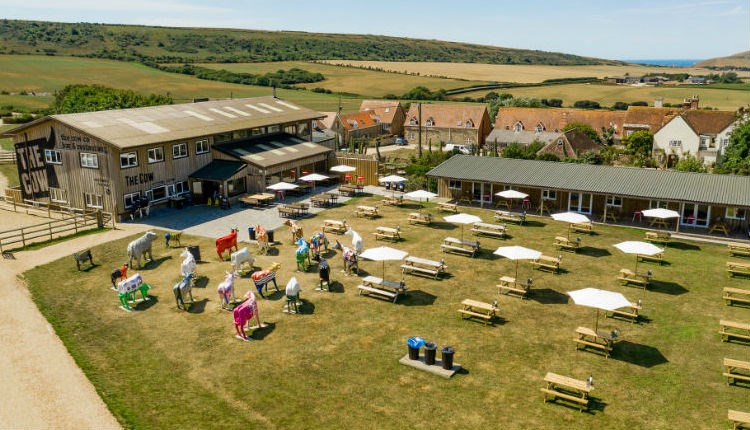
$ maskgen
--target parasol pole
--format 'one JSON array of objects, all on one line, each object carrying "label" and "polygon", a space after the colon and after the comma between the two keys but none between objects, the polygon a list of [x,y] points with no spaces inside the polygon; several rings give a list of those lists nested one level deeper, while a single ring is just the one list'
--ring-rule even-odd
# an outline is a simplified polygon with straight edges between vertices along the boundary
[{"label": "parasol pole", "polygon": [[597,307],[596,312],[595,330],[596,333],[598,333],[598,324],[599,314],[599,310]]},{"label": "parasol pole", "polygon": [[635,266],[635,274],[637,275],[638,271],[637,273],[638,258],[638,254],[636,254],[635,259],[636,259]]},{"label": "parasol pole", "polygon": [[518,272],[519,260],[516,260],[516,270],[515,274],[516,282],[518,282]]}]

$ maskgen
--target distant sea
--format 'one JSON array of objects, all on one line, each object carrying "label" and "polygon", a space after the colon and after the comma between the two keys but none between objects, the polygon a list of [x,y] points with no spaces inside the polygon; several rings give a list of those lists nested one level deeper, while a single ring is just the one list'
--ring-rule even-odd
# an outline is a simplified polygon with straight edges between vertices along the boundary
[{"label": "distant sea", "polygon": [[629,63],[634,63],[650,65],[664,66],[685,67],[689,67],[693,66],[696,62],[703,61],[700,59],[629,59],[625,60],[620,60]]}]

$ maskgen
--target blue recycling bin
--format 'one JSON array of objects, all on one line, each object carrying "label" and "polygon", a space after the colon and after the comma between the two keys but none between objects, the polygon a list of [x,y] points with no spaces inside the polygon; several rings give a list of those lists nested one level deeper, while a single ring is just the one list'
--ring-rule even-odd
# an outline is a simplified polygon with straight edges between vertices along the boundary
[{"label": "blue recycling bin", "polygon": [[255,232],[254,227],[250,226],[248,229],[249,240],[256,240]]},{"label": "blue recycling bin", "polygon": [[408,349],[409,355],[410,360],[419,360],[419,350],[425,343],[424,339],[420,337],[412,337],[407,340]]}]

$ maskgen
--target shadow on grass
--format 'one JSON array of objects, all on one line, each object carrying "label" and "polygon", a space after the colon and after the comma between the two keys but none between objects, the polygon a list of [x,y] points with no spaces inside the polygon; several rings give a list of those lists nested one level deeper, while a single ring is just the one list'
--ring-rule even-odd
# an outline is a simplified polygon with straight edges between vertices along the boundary
[{"label": "shadow on grass", "polygon": [[[263,322],[261,327],[252,330],[252,334],[248,336],[254,340],[262,340],[269,335],[274,331],[276,325],[275,323]],[[255,322],[254,318],[251,322]]]},{"label": "shadow on grass", "polygon": [[666,281],[653,280],[649,282],[648,291],[665,294],[672,295],[679,295],[684,294],[689,291],[680,285],[674,282]]},{"label": "shadow on grass", "polygon": [[609,250],[602,248],[597,248],[586,246],[580,248],[578,254],[585,255],[598,258],[612,255]]},{"label": "shadow on grass", "polygon": [[164,257],[156,258],[143,264],[142,265],[140,269],[133,269],[136,270],[152,270],[156,269],[163,263],[168,260],[172,260],[172,256],[162,256]]},{"label": "shadow on grass", "polygon": [[[189,304],[187,312],[191,314],[200,314],[204,312],[205,310],[206,305],[209,300],[208,298],[203,298],[203,299],[196,301],[195,301],[191,304]],[[186,306],[188,305],[186,302]]]},{"label": "shadow on grass", "polygon": [[532,288],[530,296],[532,300],[536,301],[541,304],[568,304],[569,296],[549,288],[539,289],[534,289]]},{"label": "shadow on grass", "polygon": [[210,279],[206,276],[204,276],[200,275],[202,276],[197,276],[196,275],[194,288],[206,288]]},{"label": "shadow on grass", "polygon": [[674,241],[676,242],[671,242],[664,248],[670,248],[682,250],[692,250],[697,251],[702,250],[700,246],[693,243],[681,242],[680,242]]},{"label": "shadow on grass", "polygon": [[279,249],[273,246],[271,246],[268,250],[266,254],[268,256],[278,256],[280,252]]},{"label": "shadow on grass", "polygon": [[451,223],[446,222],[442,221],[433,221],[429,226],[434,229],[443,230],[453,230],[458,228],[457,226]]},{"label": "shadow on grass", "polygon": [[409,290],[406,295],[402,296],[403,298],[396,302],[407,306],[428,306],[433,305],[437,297],[429,293],[419,290]]},{"label": "shadow on grass", "polygon": [[627,341],[621,341],[616,344],[616,353],[612,355],[613,359],[637,365],[642,367],[649,368],[662,364],[668,363],[667,358],[656,348],[651,346],[639,344]]},{"label": "shadow on grass", "polygon": [[[264,299],[273,301],[277,301],[285,297],[285,292],[281,290],[277,291],[275,289],[271,289],[270,292],[271,293],[264,291],[265,298],[261,298],[261,300]],[[273,288],[272,285],[271,288]]]},{"label": "shadow on grass", "polygon": [[[131,309],[138,312],[147,310],[153,306],[158,303],[159,299],[158,296],[148,294],[148,300],[144,301],[140,301],[133,305],[131,305]],[[138,293],[139,298],[141,293]]]},{"label": "shadow on grass", "polygon": [[403,203],[399,206],[402,208],[410,209],[411,210],[422,210],[423,208],[424,207],[420,204],[416,203]]},{"label": "shadow on grass", "polygon": [[543,222],[536,220],[528,220],[528,219],[523,223],[522,227],[545,227],[547,224]]},{"label": "shadow on grass", "polygon": [[304,299],[300,299],[300,303],[301,302],[298,306],[298,314],[303,315],[310,315],[314,314],[315,310],[316,307],[314,303],[308,300]]},{"label": "shadow on grass", "polygon": [[83,268],[84,269],[78,270],[76,268],[76,272],[86,272],[86,273],[100,266],[100,265],[95,263],[91,264],[86,263],[87,267]]}]

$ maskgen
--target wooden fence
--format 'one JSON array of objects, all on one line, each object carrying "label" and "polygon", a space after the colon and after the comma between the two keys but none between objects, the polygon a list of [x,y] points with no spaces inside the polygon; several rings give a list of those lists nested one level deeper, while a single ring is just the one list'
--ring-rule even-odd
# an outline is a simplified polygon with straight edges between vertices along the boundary
[{"label": "wooden fence", "polygon": [[104,217],[101,211],[89,212],[81,214],[75,214],[69,217],[12,230],[0,231],[0,252],[24,247],[31,244],[68,236],[79,232],[104,226]]},{"label": "wooden fence", "polygon": [[20,188],[18,187],[4,189],[4,195],[0,195],[0,210],[6,210],[16,212],[23,212],[29,215],[39,216],[54,219],[52,218],[64,219],[69,218],[75,215],[79,216],[88,213],[92,213],[101,212],[102,219],[105,225],[111,222],[114,229],[114,218],[110,212],[104,212],[89,208],[83,209],[42,201],[23,199]]},{"label": "wooden fence", "polygon": [[15,164],[16,162],[16,156],[14,152],[0,150],[0,164]]},{"label": "wooden fence", "polygon": [[336,165],[344,165],[356,167],[356,171],[352,172],[352,175],[361,176],[364,178],[364,185],[379,185],[378,180],[378,161],[371,155],[366,155],[342,153],[336,153]]}]

